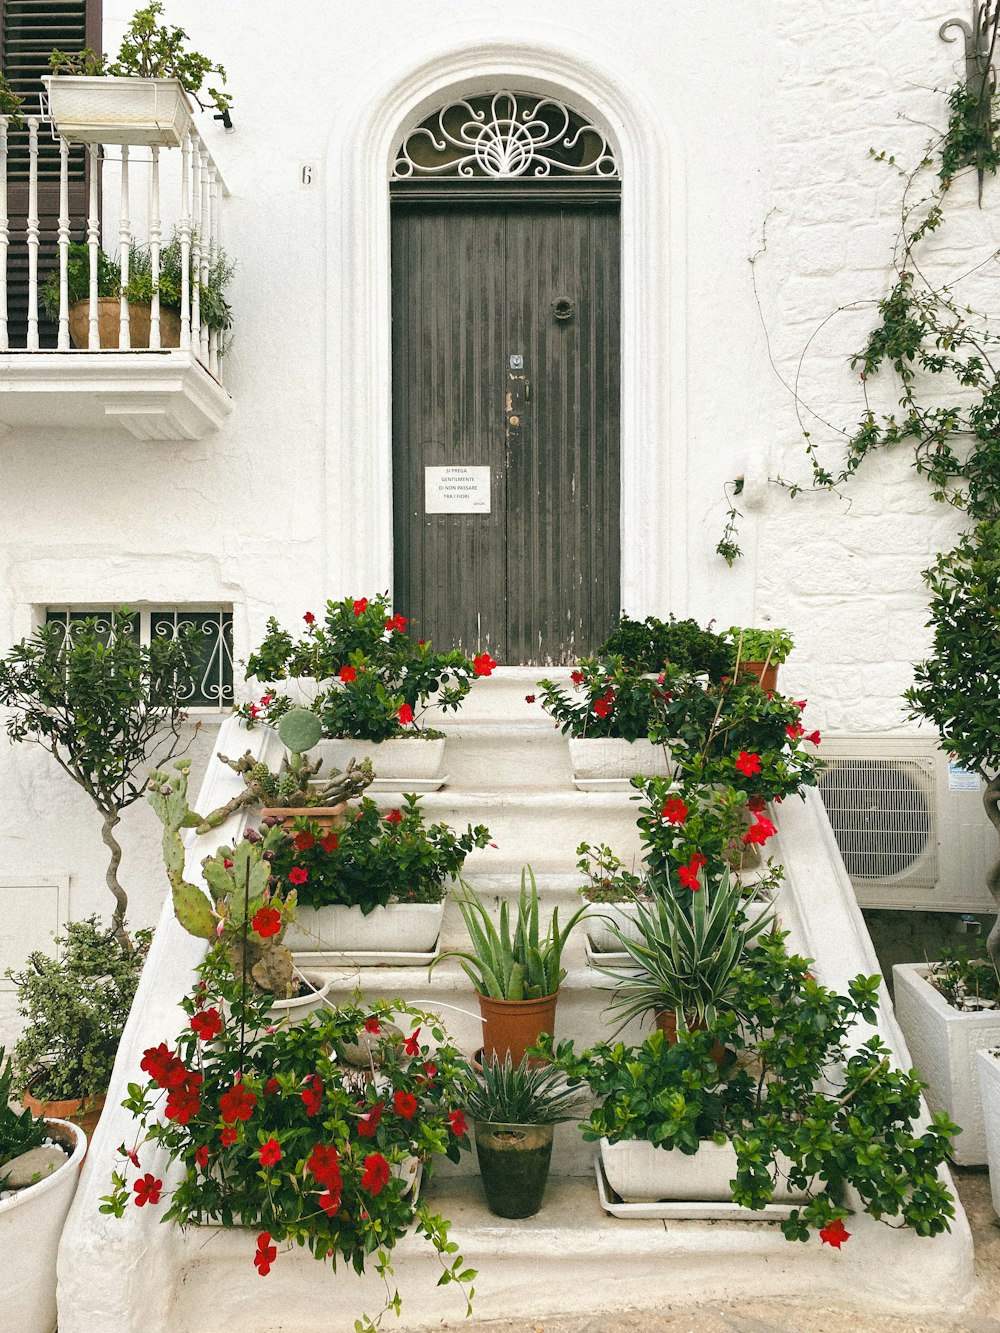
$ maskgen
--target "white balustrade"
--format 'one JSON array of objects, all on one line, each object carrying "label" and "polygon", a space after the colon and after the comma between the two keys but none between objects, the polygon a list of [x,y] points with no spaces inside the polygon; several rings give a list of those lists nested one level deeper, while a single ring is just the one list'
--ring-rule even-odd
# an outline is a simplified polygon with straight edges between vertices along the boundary
[{"label": "white balustrade", "polygon": [[[178,336],[165,332],[163,293],[165,236],[179,248],[179,342],[218,379],[222,335],[203,320],[201,292],[210,279],[221,252],[221,202],[226,189],[207,147],[195,130],[188,132],[179,150],[91,144],[86,150],[87,187],[71,176],[71,145],[58,139],[58,212],[55,216],[51,174],[57,158],[39,151],[40,132],[49,129],[35,117],[25,118],[26,136],[15,134],[8,117],[0,115],[0,352],[53,350],[40,302],[40,280],[57,273],[58,312],[53,311],[57,351],[71,353],[70,308],[70,250],[74,239],[86,244],[89,260],[86,349],[102,352],[100,331],[101,261],[102,242],[113,237],[121,285],[116,346],[109,351],[134,351],[137,312],[127,299],[128,282],[136,277],[135,255],[146,251],[151,286],[149,351],[157,353]],[[26,310],[23,327],[14,327],[11,303],[12,280],[26,277]],[[86,188],[86,216],[78,203]],[[39,208],[44,186],[47,205]],[[20,143],[26,137],[27,161]]]}]

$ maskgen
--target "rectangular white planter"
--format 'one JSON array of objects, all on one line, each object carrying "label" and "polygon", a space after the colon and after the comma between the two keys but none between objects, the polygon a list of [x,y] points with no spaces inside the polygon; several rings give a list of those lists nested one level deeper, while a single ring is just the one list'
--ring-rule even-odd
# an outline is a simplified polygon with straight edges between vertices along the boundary
[{"label": "rectangular white planter", "polygon": [[352,757],[361,762],[366,758],[370,759],[377,780],[375,785],[384,787],[390,781],[396,790],[405,790],[405,783],[411,780],[421,784],[434,783],[440,779],[444,764],[445,738],[424,739],[415,738],[395,738],[379,742],[345,739],[323,739],[308,752],[311,759],[321,758],[324,763],[320,773],[327,776],[333,767],[343,772]]},{"label": "rectangular white planter", "polygon": [[975,1060],[976,1050],[1000,1044],[1000,1009],[969,1013],[956,1010],[926,978],[928,969],[924,964],[904,964],[893,967],[895,1010],[916,1069],[927,1086],[925,1096],[931,1111],[945,1111],[964,1131],[954,1139],[952,1158],[959,1165],[985,1165],[987,1160],[986,1139],[980,1086]]},{"label": "rectangular white planter", "polygon": [[185,89],[177,79],[158,79],[70,76],[55,75],[44,78],[50,118],[58,133],[70,142],[178,147],[193,124]]},{"label": "rectangular white planter", "polygon": [[640,938],[635,922],[637,912],[635,903],[623,902],[612,903],[600,902],[588,904],[586,916],[586,930],[595,949],[601,952],[620,952],[622,947],[620,942],[612,933],[611,926],[615,926],[625,937],[638,942]]},{"label": "rectangular white planter", "polygon": [[570,738],[568,743],[574,782],[606,784],[614,781],[626,790],[633,775],[641,774],[647,777],[670,775],[669,763],[662,747],[642,738],[632,742],[613,738]]},{"label": "rectangular white planter", "polygon": [[377,907],[366,916],[359,907],[336,905],[319,908],[299,907],[296,912],[297,922],[286,931],[284,942],[293,952],[346,952],[427,953],[433,950],[441,928],[445,904],[408,903]]},{"label": "rectangular white planter", "polygon": [[[730,1143],[719,1145],[710,1140],[703,1141],[696,1154],[686,1155],[679,1150],[656,1147],[645,1141],[631,1140],[612,1143],[606,1138],[600,1140],[601,1160],[609,1186],[626,1202],[650,1202],[662,1200],[701,1202],[732,1201],[731,1182],[737,1174],[737,1158],[734,1146]],[[773,1201],[781,1202],[804,1198],[801,1193],[790,1191],[783,1187],[783,1178],[780,1174]]]},{"label": "rectangular white planter", "polygon": [[995,1214],[1000,1218],[1000,1047],[989,1050],[978,1050],[976,1054],[981,1092],[992,1202]]}]

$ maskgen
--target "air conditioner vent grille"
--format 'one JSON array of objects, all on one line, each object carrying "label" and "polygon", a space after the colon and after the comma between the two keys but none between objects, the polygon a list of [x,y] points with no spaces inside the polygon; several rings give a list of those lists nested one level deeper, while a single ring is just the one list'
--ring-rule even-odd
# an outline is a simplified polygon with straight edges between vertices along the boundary
[{"label": "air conditioner vent grille", "polygon": [[866,882],[904,879],[911,885],[918,880],[933,884],[936,877],[936,847],[932,797],[926,774],[919,763],[902,759],[835,758],[819,778],[819,789],[850,878]]}]

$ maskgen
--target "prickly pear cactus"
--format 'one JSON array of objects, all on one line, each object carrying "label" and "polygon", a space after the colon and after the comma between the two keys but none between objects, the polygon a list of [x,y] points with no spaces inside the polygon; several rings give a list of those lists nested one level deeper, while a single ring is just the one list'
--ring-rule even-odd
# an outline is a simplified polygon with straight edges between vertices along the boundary
[{"label": "prickly pear cactus", "polygon": [[279,737],[286,748],[296,755],[303,754],[317,744],[322,735],[322,727],[318,716],[310,710],[299,708],[293,708],[280,719],[277,728]]},{"label": "prickly pear cactus", "polygon": [[183,879],[185,852],[181,829],[198,825],[199,817],[190,810],[187,799],[187,788],[190,760],[183,759],[175,762],[173,779],[165,772],[154,770],[150,772],[148,800],[164,826],[162,850],[176,918],[183,928],[198,938],[214,939],[219,921],[208,898],[199,888]]}]

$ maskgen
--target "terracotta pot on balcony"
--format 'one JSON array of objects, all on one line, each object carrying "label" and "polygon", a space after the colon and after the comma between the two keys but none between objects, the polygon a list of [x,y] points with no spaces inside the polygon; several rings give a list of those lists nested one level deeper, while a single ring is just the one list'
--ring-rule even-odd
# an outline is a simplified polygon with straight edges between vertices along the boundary
[{"label": "terracotta pot on balcony", "polygon": [[[98,322],[100,346],[102,350],[119,349],[120,301],[118,297],[100,297],[98,301]],[[89,345],[89,300],[81,300],[70,304],[68,319],[71,340],[76,348],[86,350]],[[149,304],[129,304],[131,348],[144,349],[149,347],[151,312]],[[180,347],[180,319],[176,310],[160,308],[160,345],[164,348]]]}]

